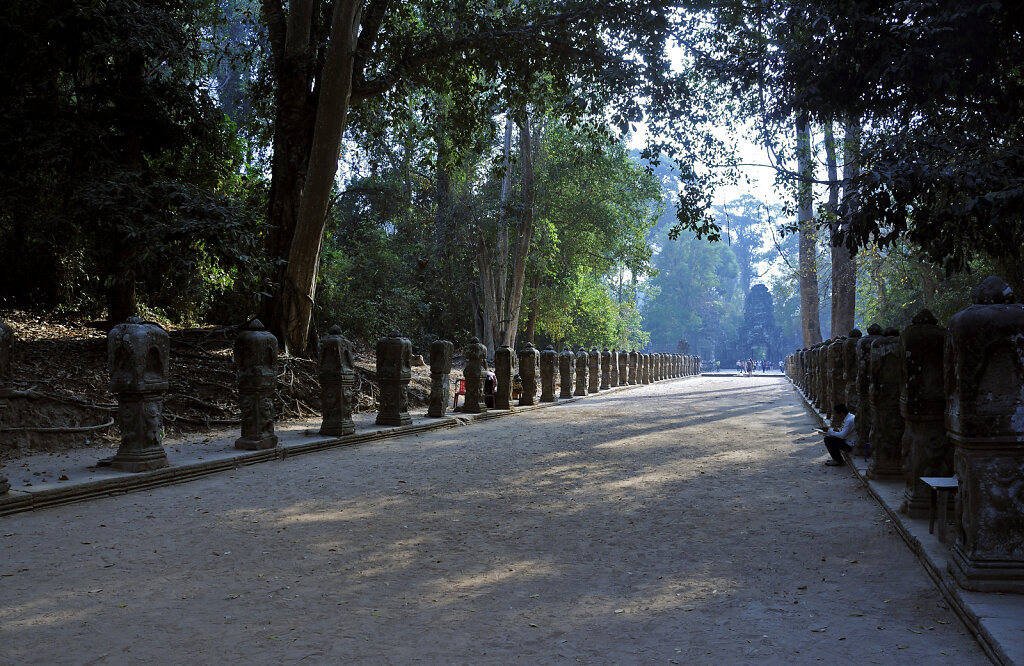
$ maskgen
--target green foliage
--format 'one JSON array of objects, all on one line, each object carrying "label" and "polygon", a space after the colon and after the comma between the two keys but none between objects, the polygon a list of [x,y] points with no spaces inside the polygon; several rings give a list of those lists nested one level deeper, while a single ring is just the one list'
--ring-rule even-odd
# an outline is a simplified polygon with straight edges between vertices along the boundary
[{"label": "green foliage", "polygon": [[209,55],[204,51],[203,28],[214,20],[216,6],[208,0],[143,2],[132,0],[5,3],[0,11],[0,102],[6,110],[0,126],[0,300],[23,306],[95,306],[112,285],[137,279],[151,306],[169,310],[182,319],[196,319],[213,297],[256,264],[256,217],[247,204],[255,198],[238,174],[242,147],[205,85]]},{"label": "green foliage", "polygon": [[742,313],[743,295],[738,293],[737,287],[739,267],[734,256],[727,245],[700,240],[693,232],[682,232],[675,241],[669,239],[666,229],[653,238],[657,248],[653,263],[658,273],[650,280],[658,295],[646,304],[644,311],[645,326],[651,333],[651,341],[656,349],[674,350],[679,340],[686,339],[696,354],[711,359],[718,345],[726,339],[734,336]]},{"label": "green foliage", "polygon": [[626,270],[633,284],[649,272],[651,251],[645,239],[661,210],[651,208],[661,197],[657,180],[637,163],[619,142],[609,142],[599,134],[582,129],[571,129],[554,120],[545,128],[543,155],[537,168],[539,229],[529,271],[537,285],[525,296],[531,310],[536,310],[536,329],[557,341],[643,347],[648,337],[639,324],[635,288],[614,290],[614,282]]}]

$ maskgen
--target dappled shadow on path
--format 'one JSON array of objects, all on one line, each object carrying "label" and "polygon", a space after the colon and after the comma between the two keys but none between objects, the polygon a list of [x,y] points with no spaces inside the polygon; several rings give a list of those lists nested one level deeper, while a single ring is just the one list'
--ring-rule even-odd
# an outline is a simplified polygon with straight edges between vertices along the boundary
[{"label": "dappled shadow on path", "polygon": [[[821,645],[818,602],[861,612],[864,628],[891,610],[867,595],[851,599],[838,578],[858,568],[865,589],[888,584],[879,574],[892,567],[881,519],[832,515],[832,531],[807,518],[830,505],[838,487],[858,497],[859,487],[850,477],[822,476],[808,414],[783,385],[772,388],[722,385],[715,389],[684,382],[624,392],[461,428],[297,458],[137,496],[30,514],[5,524],[9,543],[0,598],[0,636],[19,662],[60,657],[54,635],[73,638],[79,662],[103,653],[139,659],[169,654],[201,654],[199,661],[292,661],[508,663],[577,660],[588,662],[705,661],[708,654],[742,660],[784,655],[836,657],[834,644]],[[862,539],[843,538],[845,528],[871,531]]]}]

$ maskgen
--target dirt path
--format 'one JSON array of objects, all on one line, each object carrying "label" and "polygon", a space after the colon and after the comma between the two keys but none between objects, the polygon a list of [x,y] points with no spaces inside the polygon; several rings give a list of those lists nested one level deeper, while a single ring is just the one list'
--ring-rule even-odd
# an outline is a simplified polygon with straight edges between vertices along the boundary
[{"label": "dirt path", "polygon": [[675,663],[988,664],[878,507],[848,470],[823,467],[824,454],[807,413],[783,378],[700,378],[650,386],[464,427],[268,463],[182,485],[0,519],[0,664],[245,663],[525,663]]}]

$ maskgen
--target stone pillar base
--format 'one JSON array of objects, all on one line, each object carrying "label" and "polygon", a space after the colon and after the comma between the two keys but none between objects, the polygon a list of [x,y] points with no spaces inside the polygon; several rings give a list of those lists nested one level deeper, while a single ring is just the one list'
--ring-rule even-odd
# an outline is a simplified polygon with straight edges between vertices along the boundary
[{"label": "stone pillar base", "polygon": [[[927,485],[918,481],[913,488],[909,487],[905,488],[904,493],[904,500],[900,507],[900,511],[911,518],[918,519],[926,519],[930,517],[930,513],[931,491]],[[947,512],[949,516],[954,516],[954,495],[950,493],[947,508]]]},{"label": "stone pillar base", "polygon": [[549,396],[542,395],[539,401],[542,402],[558,402],[559,397],[553,393]]},{"label": "stone pillar base", "polygon": [[170,466],[165,451],[161,446],[147,450],[133,450],[129,452],[118,452],[110,461],[110,467],[127,472],[143,472]]},{"label": "stone pillar base", "polygon": [[0,494],[7,493],[10,489],[10,485],[6,477],[0,477]]},{"label": "stone pillar base", "polygon": [[319,430],[319,434],[325,436],[332,436],[334,437],[354,434],[355,430],[354,423],[350,422],[346,423],[344,423],[334,425],[324,426]]},{"label": "stone pillar base", "polygon": [[1019,560],[1005,561],[972,561],[961,551],[959,542],[952,547],[952,557],[948,565],[948,569],[962,589],[984,592],[1024,593],[1024,561]]},{"label": "stone pillar base", "polygon": [[[398,414],[378,414],[375,421],[376,425],[399,426],[410,425],[412,422],[411,416],[407,412]],[[470,406],[467,402],[464,406],[463,411],[469,413],[478,413],[469,411]]]},{"label": "stone pillar base", "polygon": [[537,404],[536,401],[535,396],[532,395],[528,396],[525,392],[519,400],[519,406],[531,406]]},{"label": "stone pillar base", "polygon": [[251,439],[244,437],[238,438],[235,442],[235,448],[242,450],[263,450],[275,448],[278,443],[278,435],[270,435],[259,439]]}]

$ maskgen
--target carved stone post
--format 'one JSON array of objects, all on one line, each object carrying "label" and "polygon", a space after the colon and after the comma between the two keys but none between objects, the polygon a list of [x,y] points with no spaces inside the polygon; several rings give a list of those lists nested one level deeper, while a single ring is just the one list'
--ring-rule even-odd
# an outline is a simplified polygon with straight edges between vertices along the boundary
[{"label": "carved stone post", "polygon": [[253,319],[237,337],[234,344],[234,359],[236,368],[241,416],[241,435],[235,442],[235,447],[244,450],[261,450],[273,448],[278,444],[278,438],[274,431],[275,414],[274,395],[277,379],[278,342],[274,335],[265,329],[259,319]]},{"label": "carved stone post", "polygon": [[830,376],[828,381],[830,390],[827,407],[829,418],[834,418],[834,405],[840,403],[845,403],[846,384],[845,371],[845,357],[844,353],[845,337],[836,337],[828,347],[827,356],[827,365],[830,369]]},{"label": "carved stone post", "polygon": [[535,349],[532,343],[527,342],[524,348],[518,352],[522,393],[519,402],[519,406],[528,406],[536,404],[537,388],[537,378],[539,367],[539,351]]},{"label": "carved stone post", "polygon": [[610,350],[610,357],[609,362],[610,378],[609,382],[611,387],[617,387],[619,384],[619,352],[614,348]]},{"label": "carved stone post", "polygon": [[557,359],[559,382],[559,398],[571,398],[573,394],[573,384],[575,376],[575,370],[576,356],[569,346],[565,346],[561,352],[557,354]]},{"label": "carved stone post", "polygon": [[495,408],[502,410],[512,410],[512,383],[516,370],[516,352],[509,346],[504,344],[495,350],[495,371],[497,392],[494,399]]},{"label": "carved stone post", "polygon": [[108,335],[108,360],[110,372],[110,391],[117,395],[118,405],[117,418],[121,433],[121,442],[116,455],[102,463],[129,472],[140,472],[169,466],[166,453],[162,445],[163,435],[162,413],[163,409],[163,397],[168,388],[169,350],[169,338],[167,332],[158,325],[145,323],[139,317],[129,317],[125,323],[115,326]]},{"label": "carved stone post", "polygon": [[929,515],[931,489],[920,481],[920,477],[950,477],[953,473],[953,449],[948,443],[944,424],[945,408],[943,361],[946,330],[938,325],[935,316],[926,309],[915,315],[910,326],[901,333],[904,356],[902,367],[900,405],[905,425],[901,446],[906,485],[902,510],[913,518],[922,518]]},{"label": "carved stone post", "polygon": [[321,339],[319,353],[319,374],[321,389],[322,424],[319,433],[326,436],[341,436],[351,434],[355,431],[352,415],[352,402],[355,373],[353,356],[350,342],[342,336],[340,326],[332,325],[326,336]]},{"label": "carved stone post", "polygon": [[645,353],[641,353],[639,360],[640,384],[651,384],[650,363],[650,354]]},{"label": "carved stone post", "polygon": [[555,350],[553,346],[549,344],[540,354],[541,395],[540,402],[556,402],[558,398],[555,393],[555,374],[558,354]]},{"label": "carved stone post", "polygon": [[590,351],[588,357],[588,372],[589,378],[588,393],[597,393],[600,389],[600,353],[597,347],[593,347]]},{"label": "carved stone post", "polygon": [[903,353],[898,331],[894,328],[886,328],[882,337],[873,341],[871,349],[871,384],[869,390],[872,414],[872,446],[867,476],[874,479],[903,478],[901,443],[905,424],[900,413],[900,378],[902,373]]},{"label": "carved stone post", "polygon": [[[452,370],[452,361],[454,353],[454,344],[450,341],[439,339],[431,343],[430,350],[431,387],[429,406],[425,416],[437,418],[445,416],[448,404],[451,398],[451,383],[450,374]],[[496,350],[496,360],[498,354]]]},{"label": "carved stone post", "polygon": [[618,362],[619,384],[621,386],[628,385],[628,352],[620,350],[618,354]]},{"label": "carved stone post", "polygon": [[989,277],[971,292],[973,304],[950,318],[945,351],[946,423],[948,437],[955,446],[954,467],[960,482],[956,505],[957,531],[950,569],[962,587],[973,590],[1024,593],[1024,493],[1021,489],[1024,474],[1024,306],[1017,304],[1011,288],[999,278]]},{"label": "carved stone post", "polygon": [[[12,328],[4,322],[0,320],[0,387],[2,387],[10,373],[11,357],[11,351],[14,334]],[[0,495],[5,493],[11,488],[6,477],[0,474]]]},{"label": "carved stone post", "polygon": [[464,370],[465,384],[465,401],[463,409],[464,413],[482,413],[487,411],[484,392],[487,376],[487,366],[486,362],[487,354],[486,346],[479,342],[478,338],[473,337],[465,348],[466,365]]},{"label": "carved stone post", "polygon": [[581,346],[576,355],[576,382],[574,396],[586,396],[588,393],[588,368],[589,356],[585,348]]},{"label": "carved stone post", "polygon": [[858,406],[857,381],[857,345],[863,333],[858,329],[852,329],[843,343],[844,371],[844,385],[843,399],[850,413],[855,414],[859,419]]},{"label": "carved stone post", "polygon": [[[397,331],[392,331],[388,337],[379,339],[376,346],[376,366],[380,397],[376,421],[377,425],[401,426],[411,424],[411,417],[408,412],[407,392],[411,374],[410,360],[412,349],[411,343],[407,338],[401,337]],[[468,387],[466,405],[469,404]]]},{"label": "carved stone post", "polygon": [[14,333],[12,328],[4,322],[0,320],[0,387],[10,375],[10,371],[12,355],[12,349],[14,337]]},{"label": "carved stone post", "polygon": [[871,377],[870,373],[871,345],[882,334],[882,328],[877,324],[871,324],[868,329],[868,335],[861,337],[857,345],[857,382],[858,404],[859,411],[856,415],[857,444],[852,451],[852,455],[863,455],[871,439],[872,422],[873,418],[871,409],[870,392]]},{"label": "carved stone post", "polygon": [[634,349],[628,354],[627,379],[629,385],[635,385],[639,383],[638,372],[639,353]]},{"label": "carved stone post", "polygon": [[611,353],[606,346],[601,352],[601,357],[600,361],[601,365],[601,375],[600,390],[607,390],[611,388],[610,378],[611,362]]}]

